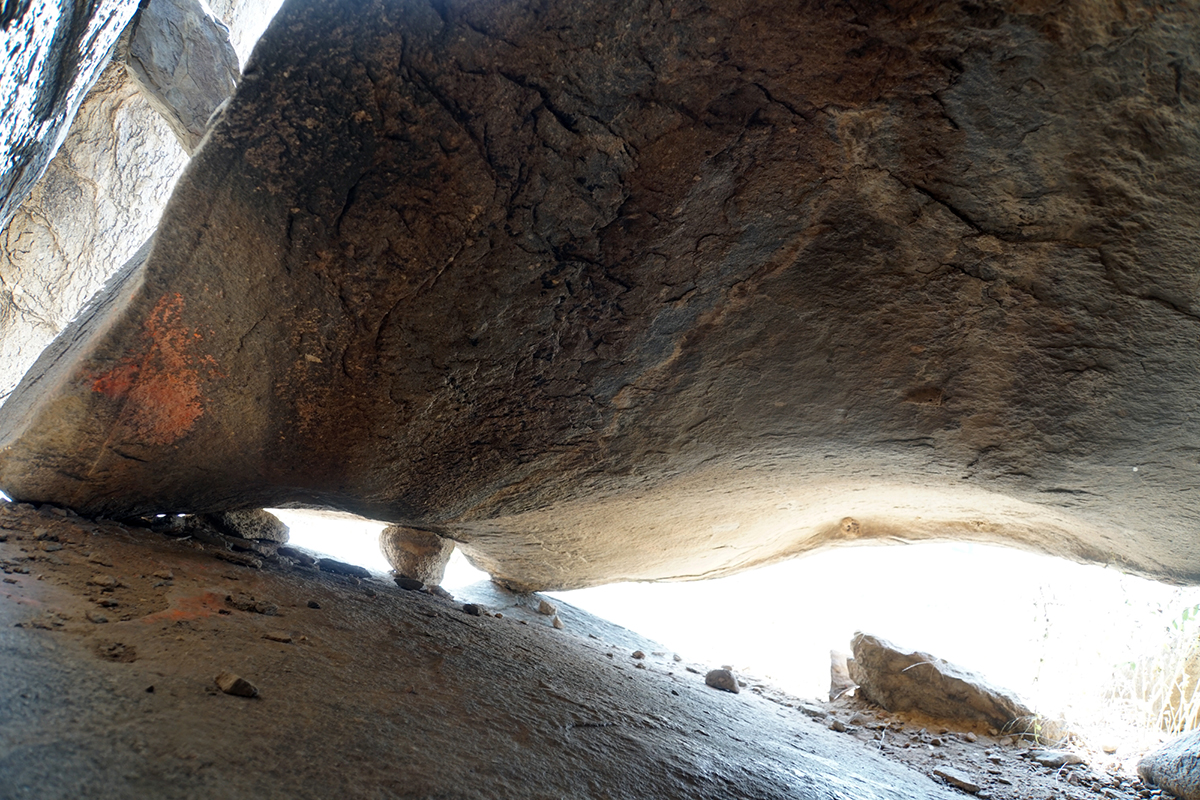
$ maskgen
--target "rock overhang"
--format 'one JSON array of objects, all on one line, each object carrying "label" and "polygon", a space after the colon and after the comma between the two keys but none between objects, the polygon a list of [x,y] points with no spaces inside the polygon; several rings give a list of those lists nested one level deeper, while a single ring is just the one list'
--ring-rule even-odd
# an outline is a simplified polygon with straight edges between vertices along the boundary
[{"label": "rock overhang", "polygon": [[0,485],[17,498],[65,503],[86,513],[202,512],[290,504],[334,507],[447,535],[497,577],[526,588],[715,575],[821,547],[866,539],[967,538],[1022,546],[1178,581],[1197,581],[1197,463],[1195,210],[1200,84],[1188,61],[1167,56],[1195,39],[1197,9],[1051,12],[877,6],[858,15],[779,4],[538,6],[374,2],[350,15],[338,4],[288,3],[260,45],[235,96],[182,179],[149,253],[65,335],[0,412]]}]

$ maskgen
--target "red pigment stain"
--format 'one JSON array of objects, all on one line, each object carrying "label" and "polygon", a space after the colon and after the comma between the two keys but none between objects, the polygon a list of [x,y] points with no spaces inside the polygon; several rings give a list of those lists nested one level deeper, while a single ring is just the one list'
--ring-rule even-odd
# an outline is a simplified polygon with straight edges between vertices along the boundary
[{"label": "red pigment stain", "polygon": [[220,609],[224,607],[222,596],[210,591],[201,594],[183,597],[174,599],[168,609],[139,618],[142,623],[151,623],[163,621],[171,622],[196,619],[213,616]]},{"label": "red pigment stain", "polygon": [[188,433],[195,422],[203,413],[201,380],[216,373],[215,362],[210,355],[197,355],[196,349],[203,339],[198,332],[185,328],[182,323],[184,300],[180,293],[162,295],[143,324],[138,347],[114,366],[102,374],[89,376],[93,391],[124,402],[116,424],[133,439],[155,445],[171,444]]}]

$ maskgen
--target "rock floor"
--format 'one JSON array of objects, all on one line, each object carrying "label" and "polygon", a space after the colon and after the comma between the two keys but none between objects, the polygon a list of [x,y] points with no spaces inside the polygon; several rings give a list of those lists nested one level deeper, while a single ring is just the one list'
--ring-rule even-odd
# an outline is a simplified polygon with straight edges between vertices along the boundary
[{"label": "rock floor", "polygon": [[[845,700],[825,704],[798,700],[753,680],[737,695],[705,686],[705,665],[689,664],[635,634],[559,603],[560,631],[532,596],[513,595],[486,584],[466,590],[459,599],[399,588],[383,576],[358,577],[320,570],[299,560],[232,552],[216,541],[170,538],[143,528],[85,520],[52,508],[0,503],[0,731],[0,799],[24,798],[593,797],[908,799],[963,797],[955,779],[978,785],[977,796],[996,798],[1126,798],[1160,796],[1101,762],[1052,770],[1027,759],[1028,745],[981,731],[954,731]],[[478,616],[463,611],[463,599],[475,604]]]}]

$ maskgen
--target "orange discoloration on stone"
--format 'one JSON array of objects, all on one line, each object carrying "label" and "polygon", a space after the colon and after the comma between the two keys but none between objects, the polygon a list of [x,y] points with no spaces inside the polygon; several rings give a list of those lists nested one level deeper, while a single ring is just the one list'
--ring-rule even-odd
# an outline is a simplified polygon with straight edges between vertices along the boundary
[{"label": "orange discoloration on stone", "polygon": [[201,594],[175,598],[167,609],[144,616],[139,620],[144,623],[153,623],[162,621],[173,622],[210,617],[216,614],[218,610],[224,607],[222,596],[212,591],[208,591]]},{"label": "orange discoloration on stone", "polygon": [[216,373],[216,365],[211,356],[198,354],[197,349],[204,339],[199,332],[185,328],[182,323],[184,299],[180,293],[164,294],[155,305],[142,327],[140,347],[102,374],[89,376],[93,391],[124,402],[116,424],[127,437],[151,445],[171,444],[186,435],[204,411],[201,381]]}]

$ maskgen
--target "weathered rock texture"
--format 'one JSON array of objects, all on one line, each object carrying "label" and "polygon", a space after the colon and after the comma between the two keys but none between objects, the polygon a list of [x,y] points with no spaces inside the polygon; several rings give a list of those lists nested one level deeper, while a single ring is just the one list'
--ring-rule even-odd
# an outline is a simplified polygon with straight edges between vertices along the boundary
[{"label": "weathered rock texture", "polygon": [[[70,133],[43,176],[0,235],[0,398],[7,396],[41,351],[115,271],[144,243],[153,231],[186,158],[161,116],[150,108],[121,63],[111,64],[96,82],[71,124]],[[234,43],[247,53],[276,4],[259,0],[227,0],[212,5],[229,22]],[[202,64],[204,54],[192,47],[183,61],[201,73],[213,71]],[[227,71],[228,51],[224,52],[221,71]]]},{"label": "weathered rock texture", "polygon": [[6,397],[49,342],[57,335],[104,283],[151,236],[186,157],[160,116],[147,104],[119,62],[107,68],[80,109],[71,132],[43,177],[0,235],[0,397]]},{"label": "weathered rock texture", "polygon": [[397,574],[434,586],[440,584],[455,546],[452,540],[445,539],[431,532],[400,526],[389,526],[380,533],[379,545],[382,553]]},{"label": "weathered rock texture", "polygon": [[94,514],[321,504],[450,536],[491,573],[524,587],[715,575],[830,544],[865,539],[969,538],[1023,546],[1178,581],[1200,581],[1200,433],[1193,424],[1200,373],[1198,25],[1197,4],[872,3],[855,6],[784,2],[356,3],[292,1],[273,22],[228,109],[178,187],[148,257],[29,374],[0,419],[0,486],[17,497],[54,500]]},{"label": "weathered rock texture", "polygon": [[[954,795],[918,772],[885,762],[875,747],[829,731],[798,711],[748,692],[735,696],[704,687],[703,678],[652,658],[637,670],[603,641],[536,624],[536,615],[467,616],[452,601],[392,587],[384,576],[360,581],[322,573],[306,576],[270,562],[260,571],[213,557],[221,552],[110,523],[94,523],[0,505],[0,564],[9,582],[0,584],[0,796],[56,799],[296,798],[753,798],[953,800]],[[213,679],[220,674],[231,691],[238,677],[258,691],[254,698],[223,694]],[[99,570],[112,582],[104,588],[87,584]]]},{"label": "weathered rock texture", "polygon": [[1138,764],[1138,774],[1145,780],[1183,800],[1200,800],[1200,731],[1191,731],[1165,744],[1145,757]]},{"label": "weathered rock texture", "polygon": [[1032,711],[1013,695],[989,684],[982,676],[926,653],[905,650],[875,636],[858,633],[851,639],[854,657],[849,663],[850,676],[858,686],[857,695],[890,711],[917,711],[934,718],[984,726],[1002,730],[1012,730],[1019,722],[1033,718]]},{"label": "weathered rock texture", "polygon": [[160,113],[188,154],[193,153],[206,132],[209,119],[220,105],[233,93],[240,71],[240,65],[227,27],[197,0],[152,0],[135,18],[124,60],[132,77],[154,109]]},{"label": "weathered rock texture", "polygon": [[268,541],[283,544],[289,541],[289,528],[278,518],[264,510],[256,510],[228,512],[207,516],[207,521],[223,533],[250,540]]},{"label": "weathered rock texture", "polygon": [[35,185],[65,137],[78,108],[109,59],[111,49],[138,7],[136,0],[96,0],[87,3],[64,0],[4,3],[5,15],[0,30],[0,119],[0,231]]}]

